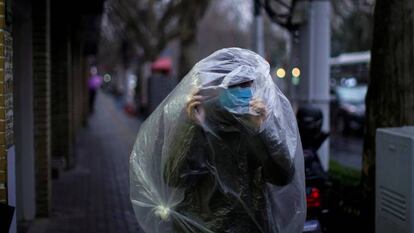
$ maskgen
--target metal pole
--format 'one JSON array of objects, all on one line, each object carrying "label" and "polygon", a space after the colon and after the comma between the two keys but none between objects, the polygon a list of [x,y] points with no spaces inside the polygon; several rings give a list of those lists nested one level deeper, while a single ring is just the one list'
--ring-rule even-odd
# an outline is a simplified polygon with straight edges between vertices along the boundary
[{"label": "metal pole", "polygon": [[254,31],[253,40],[254,42],[253,47],[254,51],[263,57],[265,56],[264,49],[264,36],[263,21],[263,17],[261,13],[261,8],[259,0],[253,0],[254,4],[254,21],[253,26],[254,28],[253,33]]},{"label": "metal pole", "polygon": [[[330,36],[330,2],[325,0],[319,1],[310,1],[309,6],[308,19],[307,23],[302,26],[300,42],[301,64],[303,74],[301,78],[298,90],[299,104],[314,104],[322,110],[324,118],[323,127],[323,131],[329,131],[329,106],[330,102],[329,93],[329,78]],[[318,152],[320,158],[323,166],[327,170],[329,167],[329,141],[327,140],[322,146]]]}]

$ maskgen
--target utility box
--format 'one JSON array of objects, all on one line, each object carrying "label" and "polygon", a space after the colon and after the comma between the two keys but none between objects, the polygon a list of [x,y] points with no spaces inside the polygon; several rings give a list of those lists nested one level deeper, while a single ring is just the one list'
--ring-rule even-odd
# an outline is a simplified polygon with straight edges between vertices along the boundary
[{"label": "utility box", "polygon": [[376,233],[414,233],[414,126],[408,126],[399,128],[388,128],[378,129],[376,135],[376,228]]}]

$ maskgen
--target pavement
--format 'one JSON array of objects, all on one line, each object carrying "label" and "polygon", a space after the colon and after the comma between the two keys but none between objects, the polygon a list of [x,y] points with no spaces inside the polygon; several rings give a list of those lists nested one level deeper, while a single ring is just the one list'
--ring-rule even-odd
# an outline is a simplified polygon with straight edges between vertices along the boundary
[{"label": "pavement", "polygon": [[131,206],[129,196],[129,156],[141,122],[135,118],[129,117],[122,111],[114,98],[101,92],[97,95],[95,112],[90,116],[87,127],[81,129],[76,139],[76,168],[63,172],[58,179],[52,181],[52,212],[50,218],[37,220],[28,228],[28,233],[67,233],[71,232],[84,233],[141,232]]}]

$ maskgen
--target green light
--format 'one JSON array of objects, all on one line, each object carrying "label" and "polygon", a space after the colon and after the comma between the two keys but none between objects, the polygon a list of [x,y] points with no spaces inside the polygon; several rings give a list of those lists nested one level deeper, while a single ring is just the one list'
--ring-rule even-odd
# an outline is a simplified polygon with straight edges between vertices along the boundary
[{"label": "green light", "polygon": [[292,84],[295,85],[299,85],[300,82],[300,78],[298,77],[292,77]]}]

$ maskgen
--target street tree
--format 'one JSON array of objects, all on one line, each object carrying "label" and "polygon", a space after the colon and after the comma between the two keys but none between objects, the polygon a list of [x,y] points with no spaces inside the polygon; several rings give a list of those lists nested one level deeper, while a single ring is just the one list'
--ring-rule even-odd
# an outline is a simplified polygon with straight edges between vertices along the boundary
[{"label": "street tree", "polygon": [[175,39],[179,39],[180,48],[179,73],[185,73],[190,69],[192,56],[191,50],[194,45],[197,31],[198,22],[203,16],[208,6],[209,0],[138,0],[108,0],[106,4],[106,8],[105,12],[112,27],[115,32],[122,40],[126,40],[129,44],[137,44],[142,52],[141,57],[142,61],[154,61],[166,47],[168,43]]},{"label": "street tree", "polygon": [[331,25],[332,38],[331,39],[331,56],[335,56],[345,52],[365,51],[370,50],[371,46],[372,38],[373,10],[375,2],[374,0],[361,0],[357,1],[351,0],[343,0],[341,1],[331,1],[332,10]]},{"label": "street tree", "polygon": [[297,8],[299,0],[254,0],[263,7],[270,19],[270,20],[291,32],[297,31],[299,29],[300,23],[294,19],[296,19]]},{"label": "street tree", "polygon": [[[345,52],[362,51],[369,50],[371,46],[373,7],[376,0],[342,0],[340,1],[331,1],[332,10],[331,21],[332,36],[331,41],[331,51],[332,55],[336,55]],[[293,33],[296,36],[305,16],[303,15],[305,6],[307,1],[299,0],[253,0],[259,2],[263,7],[270,19],[275,23]]]},{"label": "street tree", "polygon": [[370,230],[374,226],[375,174],[375,159],[376,129],[384,127],[397,127],[407,125],[414,125],[414,82],[412,76],[414,72],[414,2],[411,0],[377,0],[374,13],[373,43],[371,53],[371,66],[370,77],[366,102],[366,113],[367,119],[363,158],[363,170],[362,174],[363,188],[368,205],[367,208],[367,217],[370,218],[369,224]]},{"label": "street tree", "polygon": [[225,47],[238,47],[247,48],[250,44],[250,28],[251,24],[249,16],[242,7],[247,2],[233,1],[211,0],[209,7],[204,17],[200,23],[197,38],[198,45],[196,50],[198,54],[195,60],[199,60],[209,55],[215,51]]},{"label": "street tree", "polygon": [[[196,60],[202,59],[218,49],[229,47],[252,48],[253,5],[251,1],[230,0],[226,1],[218,0],[211,0],[209,8],[199,26],[197,42],[198,42],[198,55]],[[270,21],[268,17],[263,18],[264,43],[265,51],[264,56],[269,61],[271,66],[283,63],[286,59],[287,47],[285,41],[289,37],[288,32]]]}]

